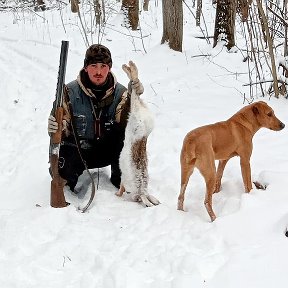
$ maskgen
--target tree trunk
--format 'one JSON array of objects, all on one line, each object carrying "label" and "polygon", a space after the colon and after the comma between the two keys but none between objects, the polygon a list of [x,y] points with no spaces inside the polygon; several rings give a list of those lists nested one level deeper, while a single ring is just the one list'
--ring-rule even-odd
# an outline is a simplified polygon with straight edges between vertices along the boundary
[{"label": "tree trunk", "polygon": [[196,26],[200,26],[200,24],[201,20],[200,22],[202,11],[202,0],[197,0],[197,4],[196,17]]},{"label": "tree trunk", "polygon": [[78,13],[79,11],[79,0],[71,0],[71,12],[74,13]]},{"label": "tree trunk", "polygon": [[126,22],[128,27],[129,27],[133,30],[137,30],[139,21],[139,0],[122,0],[122,9],[126,18],[125,21]]},{"label": "tree trunk", "polygon": [[[37,0],[36,2],[36,6],[34,7],[35,11],[40,11],[38,10],[44,11],[46,10],[46,6],[44,0]],[[34,4],[35,6],[35,2],[34,0]]]},{"label": "tree trunk", "polygon": [[252,1],[253,0],[238,0],[237,3],[237,12],[240,14],[242,22],[246,22],[248,18],[249,12],[249,6],[251,5]]},{"label": "tree trunk", "polygon": [[229,51],[234,45],[235,47],[235,38],[234,33],[235,29],[236,7],[236,1],[238,0],[218,0],[217,3],[216,14],[214,34],[214,42],[213,47],[215,47],[216,46],[218,42],[223,40],[226,41],[226,46]]},{"label": "tree trunk", "polygon": [[144,0],[143,6],[143,10],[146,11],[148,11],[149,4],[149,0]]},{"label": "tree trunk", "polygon": [[183,7],[182,0],[163,0],[162,3],[163,26],[163,33],[162,37],[161,44],[168,42],[169,47],[174,50],[182,52],[183,29]]},{"label": "tree trunk", "polygon": [[95,16],[96,20],[96,24],[100,25],[101,23],[101,9],[100,0],[94,0],[93,3]]},{"label": "tree trunk", "polygon": [[[287,57],[288,55],[288,36],[287,38],[288,27],[287,27],[288,25],[285,25],[284,31],[285,29],[285,34],[284,51],[284,56]],[[287,20],[288,22],[288,14],[287,16],[288,11],[287,7],[288,3],[288,0],[284,0],[284,4],[283,2],[284,8],[284,13],[286,22],[288,23]]]},{"label": "tree trunk", "polygon": [[258,7],[259,22],[260,20],[261,30],[263,35],[263,39],[265,43],[266,48],[267,46],[267,38],[266,31],[264,25],[264,20],[266,19],[263,19],[262,15]]},{"label": "tree trunk", "polygon": [[264,12],[261,1],[260,0],[256,0],[259,12],[261,16],[263,22],[263,26],[266,33],[267,41],[269,50],[269,54],[271,59],[271,64],[273,81],[273,85],[275,96],[277,99],[279,96],[278,83],[276,67],[275,62],[275,60],[273,48],[273,44],[272,40],[270,36],[269,29],[267,21],[267,18]]}]

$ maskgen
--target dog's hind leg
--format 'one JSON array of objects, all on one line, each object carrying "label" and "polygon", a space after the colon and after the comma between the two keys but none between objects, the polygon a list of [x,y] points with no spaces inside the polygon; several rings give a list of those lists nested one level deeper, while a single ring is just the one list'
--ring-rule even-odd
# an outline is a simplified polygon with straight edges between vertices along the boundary
[{"label": "dog's hind leg", "polygon": [[218,193],[220,191],[221,187],[221,182],[223,174],[223,172],[227,163],[229,159],[225,160],[219,160],[219,161],[216,174],[216,181],[214,193]]},{"label": "dog's hind leg", "polygon": [[186,163],[185,160],[187,159],[181,159],[181,186],[180,193],[178,197],[178,205],[177,209],[180,210],[184,211],[183,205],[184,201],[185,194],[186,188],[188,184],[189,179],[192,174],[194,170],[196,159],[193,159],[190,163]]},{"label": "dog's hind leg", "polygon": [[216,177],[216,170],[215,163],[214,159],[208,159],[208,156],[205,163],[206,164],[202,167],[198,167],[205,180],[206,184],[206,193],[205,197],[204,204],[212,222],[216,219],[216,216],[213,210],[212,205],[212,200],[213,192],[215,191]]}]

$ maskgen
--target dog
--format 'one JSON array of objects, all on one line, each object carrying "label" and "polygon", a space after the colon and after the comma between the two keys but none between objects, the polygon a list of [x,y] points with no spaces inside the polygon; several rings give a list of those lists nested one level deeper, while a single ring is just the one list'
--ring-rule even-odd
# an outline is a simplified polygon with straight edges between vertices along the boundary
[{"label": "dog", "polygon": [[[192,174],[195,167],[199,170],[206,182],[206,192],[204,204],[212,222],[217,218],[212,207],[212,194],[220,191],[221,185],[221,181],[224,169],[229,159],[235,156],[239,156],[243,182],[247,193],[252,189],[250,162],[253,147],[252,140],[255,133],[261,128],[267,128],[274,131],[282,130],[285,126],[275,115],[273,109],[263,101],[259,101],[244,107],[226,121],[219,122],[194,129],[187,134],[184,139],[180,157],[181,169],[181,187],[178,199],[178,210],[183,210],[183,205],[185,192],[189,179]],[[219,160],[217,171],[215,165],[215,160]]]},{"label": "dog", "polygon": [[[131,103],[131,108],[125,132],[124,145],[120,154],[119,163],[121,174],[121,183],[119,191],[115,194],[118,196],[122,196],[125,191],[132,194],[132,201],[142,202],[147,207],[157,205],[160,203],[158,199],[148,193],[147,189],[148,187],[148,161],[146,147],[147,143],[147,139],[153,128],[153,118],[145,103],[140,99],[132,84]],[[129,61],[129,66],[123,64],[122,68],[131,81],[138,81],[138,70],[135,64],[131,61]]]}]

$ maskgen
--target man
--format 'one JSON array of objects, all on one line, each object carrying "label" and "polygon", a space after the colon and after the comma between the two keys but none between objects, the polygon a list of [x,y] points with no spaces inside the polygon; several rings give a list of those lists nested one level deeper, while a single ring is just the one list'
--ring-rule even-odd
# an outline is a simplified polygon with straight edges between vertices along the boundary
[{"label": "man", "polygon": [[[85,168],[82,158],[85,161],[88,168],[98,168],[111,165],[111,176],[110,181],[115,187],[119,188],[121,180],[121,173],[119,167],[119,158],[123,145],[125,129],[130,108],[130,94],[132,87],[137,90],[138,95],[142,94],[144,90],[140,80],[129,83],[128,88],[128,92],[124,86],[117,82],[115,75],[111,72],[112,62],[111,54],[108,48],[99,44],[93,44],[87,50],[85,55],[84,66],[81,70],[77,79],[66,85],[66,93],[64,102],[63,133],[59,154],[59,173],[62,178],[66,180],[69,187],[73,192],[79,177],[83,172]],[[58,130],[58,124],[54,116],[50,115],[48,119],[48,131],[50,135]],[[78,150],[77,141],[79,146],[80,154]]]}]

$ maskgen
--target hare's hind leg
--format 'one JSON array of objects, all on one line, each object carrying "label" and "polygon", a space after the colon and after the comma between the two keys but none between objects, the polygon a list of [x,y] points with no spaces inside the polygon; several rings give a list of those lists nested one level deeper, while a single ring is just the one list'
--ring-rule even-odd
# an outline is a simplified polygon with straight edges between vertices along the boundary
[{"label": "hare's hind leg", "polygon": [[149,194],[148,193],[148,176],[149,178],[148,171],[148,161],[146,147],[147,141],[147,137],[143,137],[140,141],[138,149],[139,157],[139,158],[143,160],[137,163],[141,163],[141,164],[137,166],[137,177],[136,175],[137,183],[137,194],[139,195],[138,200],[138,201],[143,203],[146,207],[149,207],[160,204],[160,201],[153,196]]},{"label": "hare's hind leg", "polygon": [[160,204],[160,201],[155,197],[147,192],[148,188],[148,175],[147,166],[146,169],[143,169],[142,174],[143,175],[141,191],[142,191],[141,195],[141,199],[144,204],[148,207],[149,207]]}]

